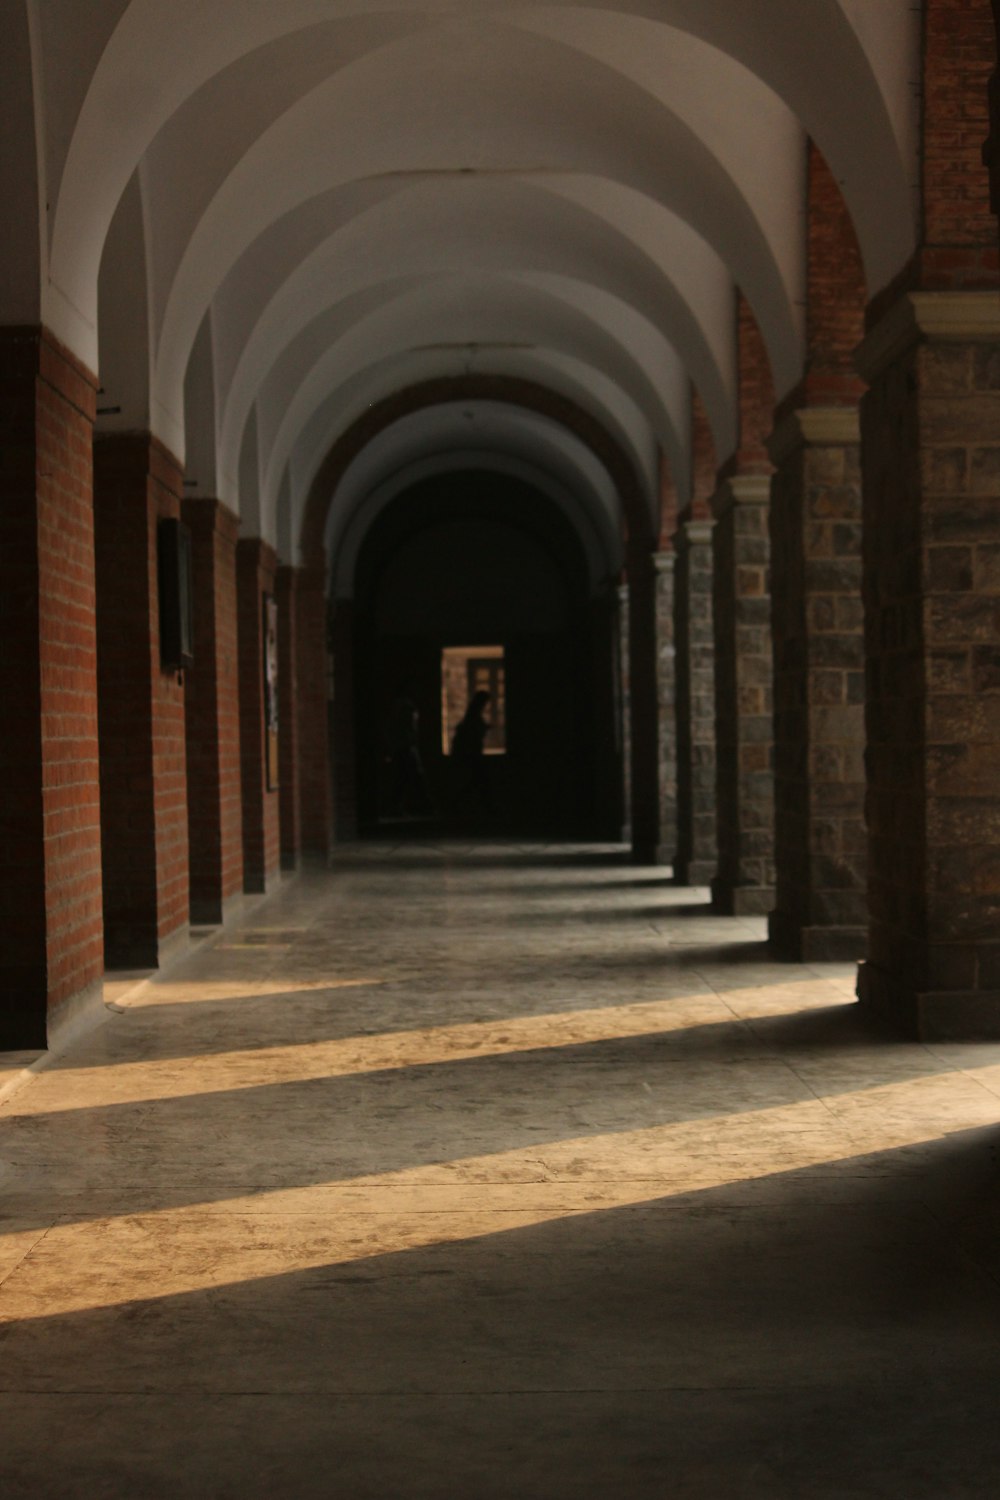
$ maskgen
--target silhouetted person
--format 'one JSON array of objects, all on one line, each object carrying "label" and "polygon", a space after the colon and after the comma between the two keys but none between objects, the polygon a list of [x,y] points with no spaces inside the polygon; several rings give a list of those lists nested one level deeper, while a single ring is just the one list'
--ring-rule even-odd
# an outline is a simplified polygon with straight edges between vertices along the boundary
[{"label": "silhouetted person", "polygon": [[391,770],[390,790],[387,810],[390,814],[421,813],[428,811],[430,804],[419,747],[419,713],[408,693],[404,688],[392,704],[387,727],[387,747]]},{"label": "silhouetted person", "polygon": [[481,811],[488,812],[493,809],[484,750],[485,739],[492,725],[485,717],[485,711],[491,700],[491,693],[481,689],[474,694],[462,719],[456,728],[453,738],[451,752],[453,762],[456,768],[459,791],[464,797],[471,793]]}]

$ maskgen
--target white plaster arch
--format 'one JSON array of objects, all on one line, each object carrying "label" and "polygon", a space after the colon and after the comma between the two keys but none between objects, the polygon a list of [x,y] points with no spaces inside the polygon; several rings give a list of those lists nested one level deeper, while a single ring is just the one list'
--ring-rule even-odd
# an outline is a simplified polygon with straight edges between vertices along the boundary
[{"label": "white plaster arch", "polygon": [[150,427],[152,374],[151,317],[149,302],[148,252],[143,197],[142,168],[134,174],[119,202],[104,245],[98,285],[99,357],[102,393],[98,403],[97,432],[147,431]]},{"label": "white plaster arch", "polygon": [[[494,49],[473,27],[456,25],[446,63],[440,59],[438,35],[397,42],[364,57],[302,99],[263,134],[231,170],[190,235],[165,299],[156,377],[163,407],[170,411],[197,323],[231,267],[276,218],[294,210],[304,197],[364,174],[417,173],[444,177],[468,169],[487,174],[587,174],[618,180],[664,204],[697,229],[727,262],[756,256],[758,284],[781,288],[785,306],[777,321],[796,325],[801,359],[801,188],[804,142],[799,126],[780,102],[736,64],[678,34],[680,42],[713,56],[725,75],[718,84],[741,89],[752,112],[739,138],[718,139],[716,156],[699,136],[711,130],[711,102],[678,89],[687,118],[597,60],[540,37]],[[513,111],[503,89],[512,69],[525,93]],[[758,296],[754,304],[773,338],[772,319]],[[433,69],[435,90],[425,89],[422,79]],[[742,188],[751,161],[752,193]],[[407,86],[396,78],[405,59]],[[551,87],[563,69],[564,87]],[[791,358],[789,381],[799,373]]]},{"label": "white plaster arch", "polygon": [[[81,8],[76,0],[38,0],[52,34],[73,35],[75,47],[63,50],[60,84],[46,99],[46,163],[52,187],[54,302],[63,302],[71,345],[85,344],[88,310],[102,238],[126,182],[159,130],[191,94],[234,61],[259,49],[265,71],[268,44],[301,28],[373,10],[372,1],[318,0],[241,0],[238,17],[202,0],[132,0],[102,0]],[[905,249],[897,208],[900,161],[912,146],[912,100],[906,96],[907,68],[885,61],[887,54],[908,57],[915,23],[910,5],[901,0],[873,7],[872,0],[810,0],[808,27],[803,27],[801,0],[740,0],[740,4],[708,5],[698,0],[605,0],[605,12],[646,17],[690,30],[747,64],[784,98],[809,127],[837,173],[855,211],[873,290],[888,277]],[[539,7],[463,0],[462,11],[474,19],[503,14],[537,26],[543,16],[567,14],[577,23],[583,8],[570,4]],[[390,13],[430,19],[454,8],[395,0]]]},{"label": "white plaster arch", "polygon": [[366,533],[377,516],[400,493],[421,478],[444,473],[478,469],[521,478],[543,491],[571,521],[586,555],[593,589],[614,575],[622,564],[622,518],[610,476],[578,438],[537,413],[479,400],[447,404],[405,417],[385,428],[348,468],[331,499],[327,530],[327,550],[335,595],[346,598],[351,592],[356,561]]},{"label": "white plaster arch", "polygon": [[[625,456],[642,486],[652,517],[658,514],[659,450],[642,415],[626,395],[601,372],[573,358],[547,350],[514,356],[494,348],[465,356],[441,349],[413,351],[373,363],[342,387],[331,390],[302,429],[288,463],[298,538],[304,509],[322,465],[336,442],[363,414],[397,392],[444,379],[478,374],[526,381],[572,403],[602,426]],[[672,472],[677,475],[679,492],[686,494],[690,486],[689,421],[679,423],[678,440],[668,454]],[[674,385],[678,411],[684,410],[690,388],[684,370],[678,369]],[[618,515],[618,495],[610,494],[609,507]],[[300,564],[309,561],[300,548],[295,557]],[[519,406],[516,412],[526,420],[532,414]]]},{"label": "white plaster arch", "polygon": [[[262,419],[262,455],[265,495],[270,495],[302,426],[333,384],[344,382],[374,359],[422,346],[451,348],[460,356],[483,347],[522,351],[536,347],[539,326],[547,331],[541,347],[561,349],[604,371],[630,395],[654,438],[666,445],[676,441],[671,416],[664,405],[659,382],[650,373],[661,369],[665,381],[676,366],[676,355],[652,327],[617,303],[612,320],[600,306],[582,306],[581,288],[569,288],[576,300],[568,301],[566,284],[532,285],[527,277],[496,277],[485,279],[470,275],[396,284],[392,298],[373,299],[362,317],[341,317],[339,331],[320,318],[307,332],[309,340],[291,345],[262,386],[258,401]],[[439,338],[442,327],[449,331],[446,340]]]},{"label": "white plaster arch", "polygon": [[[572,267],[575,282],[588,277],[594,285],[590,298],[599,297],[602,281],[624,302],[631,301],[678,351],[705,398],[720,452],[727,453],[734,442],[735,359],[731,310],[731,282],[724,266],[705,243],[671,214],[661,215],[672,278],[666,279],[652,262],[600,220],[569,202],[568,213],[546,214],[549,190],[520,182],[486,184],[481,179],[454,183],[447,201],[415,184],[373,210],[374,223],[364,214],[309,257],[260,316],[231,378],[222,409],[221,448],[231,455],[249,408],[281,353],[335,293],[339,301],[391,274],[398,255],[381,247],[402,235],[415,248],[408,260],[409,274],[436,275],[474,265],[480,273],[516,266],[530,273],[563,268],[567,241],[575,247]],[[605,302],[606,324],[615,321]],[[653,373],[658,380],[662,373],[662,358]],[[544,329],[540,324],[536,341],[544,342]]]}]

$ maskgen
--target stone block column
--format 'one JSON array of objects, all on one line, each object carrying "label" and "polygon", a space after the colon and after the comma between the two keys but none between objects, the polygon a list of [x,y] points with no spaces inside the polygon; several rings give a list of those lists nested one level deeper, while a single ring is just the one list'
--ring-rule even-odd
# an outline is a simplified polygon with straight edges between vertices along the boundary
[{"label": "stone block column", "polygon": [[274,595],[277,559],[273,549],[259,538],[244,538],[237,543],[237,600],[244,889],[248,894],[268,891],[280,864],[280,845],[278,789],[268,787],[264,687],[264,595]]},{"label": "stone block column", "polygon": [[689,520],[682,523],[676,535],[675,606],[678,837],[674,873],[679,884],[707,885],[716,874],[716,782],[714,644],[712,597],[712,521]]},{"label": "stone block column", "polygon": [[178,462],[150,433],[100,436],[94,442],[95,527],[102,848],[106,963],[113,967],[156,967],[169,940],[185,931],[189,920],[189,860],[184,674],[161,664],[158,573],[158,523],[180,515],[183,474]]},{"label": "stone block column", "polygon": [[855,959],[864,952],[866,913],[866,849],[864,825],[864,647],[861,590],[861,514],[859,428],[856,409],[846,407],[810,407],[788,414],[771,441],[775,465],[770,512],[774,670],[774,729],[776,889],[769,927],[771,943],[782,956],[803,961]]},{"label": "stone block column", "polygon": [[298,570],[284,564],[278,568],[275,583],[278,608],[279,694],[279,803],[280,861],[282,869],[293,870],[298,866],[300,846],[300,815],[297,689],[298,661],[297,636],[298,615],[297,602]]},{"label": "stone block column", "polygon": [[191,919],[195,923],[216,924],[223,922],[227,905],[243,893],[243,867],[236,580],[236,550],[240,520],[216,499],[185,499],[181,514],[191,533],[194,612],[194,665],[185,672],[185,716],[186,720]]},{"label": "stone block column", "polygon": [[658,764],[660,803],[660,836],[661,862],[673,865],[676,859],[678,827],[677,792],[676,695],[675,600],[675,571],[676,555],[671,546],[658,552],[653,557],[656,580],[657,680],[659,759]]},{"label": "stone block column", "polygon": [[870,939],[857,990],[864,1005],[910,1036],[1000,1036],[1000,300],[995,292],[913,292],[870,335],[863,354],[871,388],[863,404],[865,507],[865,592],[867,609],[870,869]]},{"label": "stone block column", "polygon": [[726,914],[768,914],[773,904],[774,868],[773,727],[768,515],[771,478],[761,475],[736,475],[722,483],[712,503],[716,519],[713,531],[713,608],[715,665],[718,872],[712,883],[713,903]]},{"label": "stone block column", "polygon": [[[298,775],[301,843],[303,851],[325,860],[330,857],[332,830],[331,769],[328,682],[328,631],[325,565],[321,564],[300,569],[296,593],[297,710],[296,717],[299,765]],[[354,699],[351,677],[353,673],[353,644],[349,642],[347,659],[335,650],[334,700],[342,699],[353,727]],[[356,821],[356,812],[352,798],[351,807]],[[353,750],[350,771],[353,779]]]},{"label": "stone block column", "polygon": [[660,746],[658,695],[657,576],[652,551],[647,543],[630,545],[627,559],[631,818],[632,859],[641,864],[661,863],[659,758]]},{"label": "stone block column", "polygon": [[631,742],[632,738],[631,723],[629,643],[629,590],[627,584],[619,584],[617,592],[618,646],[622,733],[623,773],[623,837],[631,838]]},{"label": "stone block column", "polygon": [[92,471],[92,438],[97,382],[44,328],[28,327],[0,329],[0,616],[6,646],[0,658],[0,688],[10,716],[0,740],[0,1048],[44,1048],[52,1031],[86,1007],[100,1005],[103,967]]}]

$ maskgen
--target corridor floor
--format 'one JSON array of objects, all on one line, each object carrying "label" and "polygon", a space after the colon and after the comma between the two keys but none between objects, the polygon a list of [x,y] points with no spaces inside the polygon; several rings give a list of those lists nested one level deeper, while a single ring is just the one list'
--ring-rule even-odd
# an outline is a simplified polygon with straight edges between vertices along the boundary
[{"label": "corridor floor", "polygon": [[301,876],[151,982],[109,988],[117,1009],[73,1050],[13,1088],[0,1108],[0,1493],[5,1499],[203,1497],[359,1500],[736,1500],[867,1497],[938,1500],[1000,1493],[1000,1223],[997,1162],[1000,1047],[908,1044],[865,1034],[852,1004],[853,970],[771,963],[758,919],[725,919],[610,847],[418,845],[350,849],[334,873]]}]

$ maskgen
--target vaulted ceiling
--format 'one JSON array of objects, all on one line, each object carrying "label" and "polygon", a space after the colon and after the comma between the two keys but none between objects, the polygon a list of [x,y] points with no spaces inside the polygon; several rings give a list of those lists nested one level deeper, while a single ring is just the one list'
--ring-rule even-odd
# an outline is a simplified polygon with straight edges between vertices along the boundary
[{"label": "vaulted ceiling", "polygon": [[[780,398],[802,375],[804,278],[803,180],[807,136],[825,156],[851,209],[871,294],[906,262],[914,237],[916,10],[908,0],[611,0],[601,4],[394,0],[3,0],[10,22],[0,75],[13,128],[0,148],[16,251],[0,291],[0,315],[8,323],[44,321],[102,379],[109,428],[150,428],[186,463],[193,492],[218,496],[295,561],[303,510],[331,449],[363,416],[395,394],[430,381],[489,376],[542,388],[587,416],[629,460],[654,527],[662,453],[682,497],[689,486],[691,383],[704,402],[720,462],[736,444],[734,297],[738,286],[759,321]],[[529,478],[576,515],[596,572],[617,566],[621,497],[598,452],[554,418],[512,401],[473,399],[394,416],[337,479],[327,538],[339,548],[410,478],[470,460]]]}]

